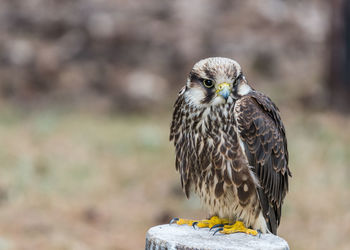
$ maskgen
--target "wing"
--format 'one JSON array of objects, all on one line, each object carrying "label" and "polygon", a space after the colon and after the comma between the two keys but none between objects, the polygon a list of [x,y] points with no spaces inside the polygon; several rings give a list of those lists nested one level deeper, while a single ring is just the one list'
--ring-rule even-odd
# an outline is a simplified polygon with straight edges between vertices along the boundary
[{"label": "wing", "polygon": [[170,141],[174,141],[174,143],[176,154],[176,158],[175,162],[176,170],[180,172],[181,178],[181,184],[184,191],[187,197],[190,195],[191,181],[190,175],[194,173],[190,172],[193,168],[192,164],[195,162],[195,157],[194,152],[190,150],[190,143],[192,142],[189,137],[184,131],[188,130],[189,125],[187,123],[185,118],[189,116],[190,109],[186,105],[183,94],[186,89],[185,87],[180,90],[178,97],[174,105],[174,110],[173,115],[170,132]]},{"label": "wing", "polygon": [[288,190],[288,179],[291,173],[288,167],[288,159],[287,140],[285,134],[285,129],[280,117],[278,108],[268,97],[261,93],[255,91],[243,97],[236,102],[234,110],[239,134],[244,146],[246,156],[256,175],[259,181],[260,185],[257,189],[263,213],[270,231],[275,234],[277,233],[277,228],[280,222],[281,212],[281,206],[284,198]]}]

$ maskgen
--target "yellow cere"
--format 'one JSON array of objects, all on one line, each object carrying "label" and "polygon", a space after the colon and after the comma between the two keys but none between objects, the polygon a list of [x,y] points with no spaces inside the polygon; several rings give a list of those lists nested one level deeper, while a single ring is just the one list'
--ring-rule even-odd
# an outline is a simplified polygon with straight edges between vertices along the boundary
[{"label": "yellow cere", "polygon": [[221,91],[226,88],[226,89],[230,90],[231,88],[229,83],[223,82],[224,83],[220,83],[218,86],[216,91],[217,93]]}]

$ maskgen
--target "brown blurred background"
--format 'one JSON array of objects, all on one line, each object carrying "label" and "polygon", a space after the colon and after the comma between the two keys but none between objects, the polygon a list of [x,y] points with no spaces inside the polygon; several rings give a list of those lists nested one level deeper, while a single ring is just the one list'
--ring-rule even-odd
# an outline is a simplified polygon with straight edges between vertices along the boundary
[{"label": "brown blurred background", "polygon": [[202,218],[206,216],[197,199],[187,200],[181,190],[179,177],[174,168],[174,149],[168,141],[169,127],[173,103],[193,64],[200,59],[211,56],[222,56],[235,59],[240,63],[248,80],[255,88],[268,94],[279,106],[286,126],[290,153],[290,167],[293,173],[290,190],[285,202],[279,234],[288,241],[292,249],[350,249],[350,115],[350,3],[345,0],[294,1],[272,0],[259,1],[199,0],[156,0],[142,1],[108,0],[1,0],[0,5],[0,141],[0,250],[19,249],[114,249],[143,249],[145,234],[148,228],[154,225],[168,222],[171,217]]}]

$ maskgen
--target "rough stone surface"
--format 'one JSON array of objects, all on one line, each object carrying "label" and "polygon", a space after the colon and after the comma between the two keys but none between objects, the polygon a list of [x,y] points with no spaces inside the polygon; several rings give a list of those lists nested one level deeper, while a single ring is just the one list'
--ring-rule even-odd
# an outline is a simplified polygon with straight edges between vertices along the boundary
[{"label": "rough stone surface", "polygon": [[183,225],[184,226],[174,225],[159,225],[149,229],[146,236],[146,250],[165,250],[196,249],[207,250],[220,249],[224,250],[228,249],[243,250],[261,249],[262,250],[289,250],[288,243],[283,239],[277,236],[270,234],[264,234],[260,236],[253,236],[242,233],[230,234],[231,235],[216,234],[214,237],[212,232],[209,232],[209,228],[203,228],[196,230],[189,226]]}]

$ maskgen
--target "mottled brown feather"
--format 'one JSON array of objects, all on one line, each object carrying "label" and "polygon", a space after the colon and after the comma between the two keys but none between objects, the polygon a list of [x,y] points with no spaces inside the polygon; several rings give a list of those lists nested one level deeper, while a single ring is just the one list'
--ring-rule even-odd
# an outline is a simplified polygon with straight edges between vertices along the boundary
[{"label": "mottled brown feather", "polygon": [[[207,190],[214,184],[215,192],[215,196],[218,198],[222,196],[224,192],[224,185],[230,185],[234,184],[237,195],[238,201],[242,206],[246,206],[255,200],[253,198],[256,191],[254,184],[254,180],[250,174],[247,162],[243,152],[238,143],[238,139],[235,133],[235,120],[233,116],[233,106],[229,105],[210,108],[210,113],[214,118],[212,120],[209,115],[204,124],[208,135],[202,134],[203,116],[204,109],[200,110],[196,110],[187,103],[183,95],[180,94],[174,106],[173,120],[171,125],[170,140],[174,140],[174,144],[176,149],[176,168],[180,173],[182,186],[187,196],[190,194],[191,185],[194,184],[194,188],[197,192],[202,187],[204,179]],[[212,141],[213,146],[209,146],[207,140],[209,134]],[[227,110],[228,117],[223,116],[223,108]],[[211,174],[206,174],[211,166]],[[244,182],[242,176],[247,176]],[[243,189],[245,184],[248,189],[248,190]]]},{"label": "mottled brown feather", "polygon": [[[288,154],[284,128],[277,108],[268,97],[258,92],[252,91],[241,72],[240,67],[236,62],[226,59],[215,58],[202,61],[195,65],[185,86],[181,91],[175,103],[169,138],[174,142],[176,153],[175,167],[180,174],[182,188],[189,197],[191,189],[198,194],[203,204],[208,208],[211,215],[215,215],[236,220],[241,220],[249,227],[265,231],[269,229],[272,233],[276,233],[281,215],[281,206],[285,195],[288,189],[288,177],[290,173],[288,166]],[[201,81],[207,78],[217,78],[213,80],[232,82],[234,86],[230,96],[226,102],[213,95],[215,88],[204,88]],[[216,99],[215,104],[211,102]]]},{"label": "mottled brown feather", "polygon": [[285,133],[285,129],[280,117],[278,109],[272,101],[268,97],[261,93],[254,91],[248,95],[244,96],[236,102],[235,111],[238,129],[240,137],[243,142],[248,160],[258,178],[261,187],[258,190],[259,197],[265,219],[267,219],[269,228],[272,233],[276,234],[277,228],[280,222],[281,210],[281,206],[284,198],[288,190],[288,176],[292,176],[288,166],[288,158],[287,141]]}]

